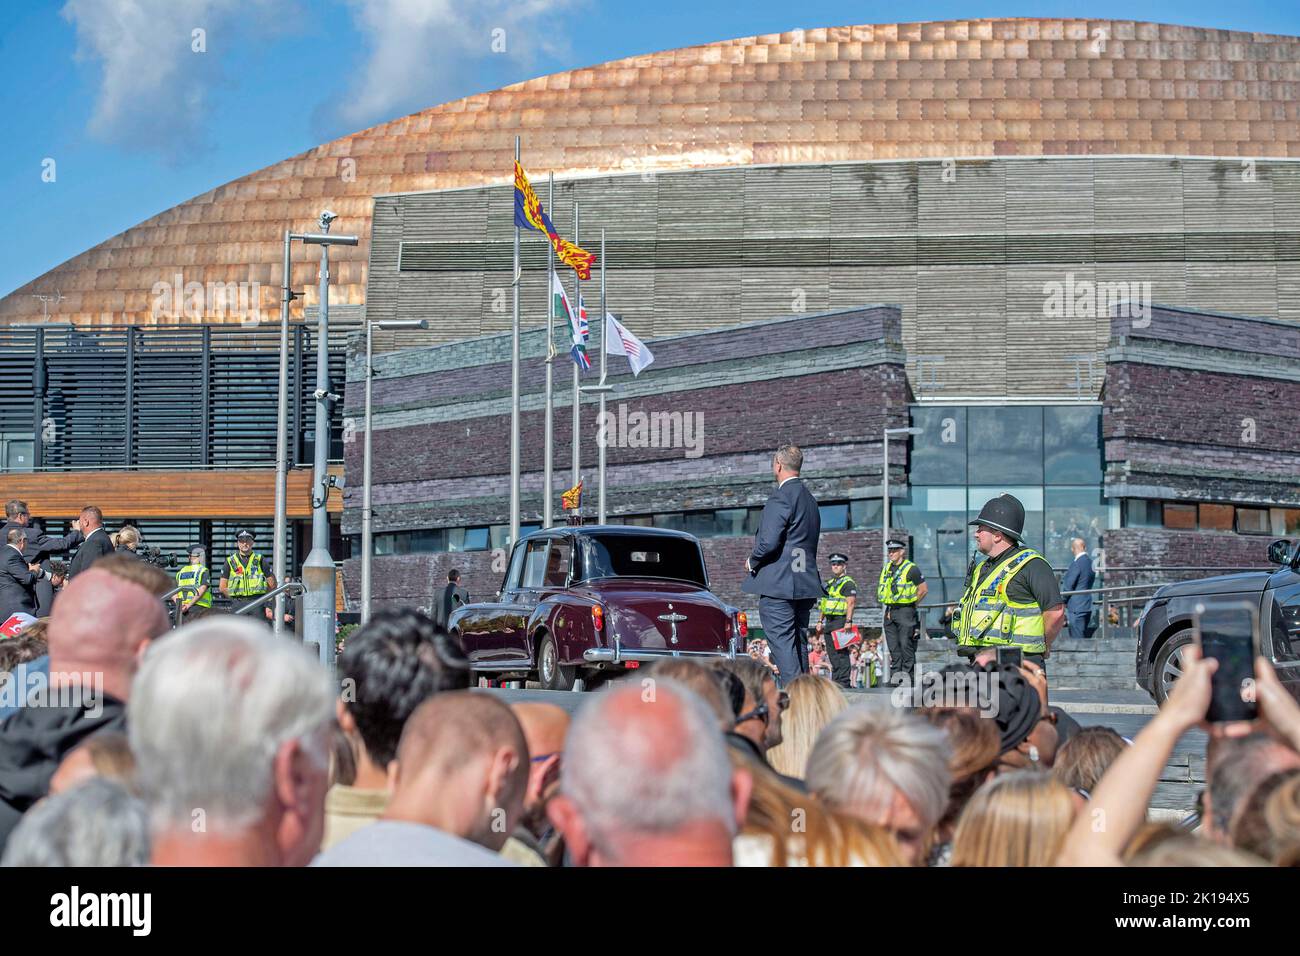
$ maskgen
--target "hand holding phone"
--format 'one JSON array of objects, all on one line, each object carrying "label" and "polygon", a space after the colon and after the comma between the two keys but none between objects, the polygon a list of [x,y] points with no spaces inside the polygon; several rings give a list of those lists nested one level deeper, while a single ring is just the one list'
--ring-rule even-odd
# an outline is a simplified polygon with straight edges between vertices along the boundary
[{"label": "hand holding phone", "polygon": [[1217,661],[1218,665],[1211,678],[1211,695],[1206,718],[1212,725],[1255,721],[1258,716],[1255,659],[1259,654],[1259,611],[1251,602],[1234,603],[1198,604],[1193,615],[1193,638],[1204,659]]},{"label": "hand holding phone", "polygon": [[1023,648],[1016,646],[999,646],[997,649],[997,665],[1001,667],[1009,665],[1019,668],[1023,662]]}]

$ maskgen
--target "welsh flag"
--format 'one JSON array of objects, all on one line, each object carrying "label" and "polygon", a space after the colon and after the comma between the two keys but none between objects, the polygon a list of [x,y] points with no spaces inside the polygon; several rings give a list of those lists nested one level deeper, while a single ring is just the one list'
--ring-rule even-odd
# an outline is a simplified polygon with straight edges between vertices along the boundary
[{"label": "welsh flag", "polygon": [[569,325],[571,338],[570,354],[576,364],[583,372],[591,369],[591,363],[587,353],[587,334],[585,309],[575,316],[558,275],[553,272],[551,276],[552,285],[553,313],[554,318],[566,321]]}]

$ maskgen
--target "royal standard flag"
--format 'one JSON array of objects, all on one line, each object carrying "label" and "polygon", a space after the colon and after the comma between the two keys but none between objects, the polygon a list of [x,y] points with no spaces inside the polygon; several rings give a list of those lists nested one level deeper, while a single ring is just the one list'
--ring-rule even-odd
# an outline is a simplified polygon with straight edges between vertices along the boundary
[{"label": "royal standard flag", "polygon": [[587,354],[586,339],[582,327],[580,317],[573,312],[559,276],[552,272],[553,317],[568,322],[570,337],[570,354],[577,366],[584,371],[590,370],[592,364]]},{"label": "royal standard flag", "polygon": [[517,227],[542,232],[548,237],[560,262],[574,269],[582,280],[589,280],[595,255],[560,237],[543,208],[521,164],[516,161],[514,165],[515,174],[515,223]]},{"label": "royal standard flag", "polygon": [[562,510],[578,510],[581,506],[581,502],[583,483],[581,480],[574,487],[562,493]]}]

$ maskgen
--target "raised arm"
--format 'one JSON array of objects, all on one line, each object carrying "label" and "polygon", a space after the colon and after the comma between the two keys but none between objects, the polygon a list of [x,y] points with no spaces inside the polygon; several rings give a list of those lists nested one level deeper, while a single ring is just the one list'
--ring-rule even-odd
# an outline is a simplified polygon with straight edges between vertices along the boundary
[{"label": "raised arm", "polygon": [[1123,850],[1145,820],[1148,806],[1161,774],[1178,740],[1184,733],[1202,722],[1210,702],[1212,676],[1218,661],[1201,659],[1198,648],[1190,646],[1183,651],[1183,675],[1176,683],[1165,705],[1136,738],[1133,745],[1120,754],[1103,775],[1084,810],[1078,815],[1064,842],[1057,864],[1068,866],[1121,866]]}]

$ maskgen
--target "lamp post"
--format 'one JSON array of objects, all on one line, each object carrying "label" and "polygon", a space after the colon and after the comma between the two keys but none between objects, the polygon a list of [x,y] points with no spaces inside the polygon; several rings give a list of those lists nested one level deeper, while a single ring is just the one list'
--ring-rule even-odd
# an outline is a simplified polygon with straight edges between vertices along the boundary
[{"label": "lamp post", "polygon": [[372,351],[372,333],[375,328],[386,329],[412,328],[427,329],[429,324],[424,320],[394,320],[390,321],[366,321],[365,385],[365,430],[363,460],[362,551],[361,594],[361,624],[369,622],[371,610],[372,537],[372,382],[373,378]]},{"label": "lamp post", "polygon": [[883,561],[887,563],[888,559],[888,551],[887,544],[890,533],[889,461],[889,440],[891,435],[908,435],[915,436],[923,434],[923,429],[918,427],[904,427],[902,428],[884,428],[883,433],[884,438],[883,447],[883,497],[882,506],[883,524],[882,553]]},{"label": "lamp post", "polygon": [[331,482],[328,473],[328,458],[330,442],[330,403],[338,401],[340,396],[330,393],[328,377],[329,245],[358,245],[358,236],[329,235],[329,228],[337,215],[327,210],[319,218],[321,233],[301,235],[301,240],[306,244],[320,245],[322,249],[319,279],[319,316],[317,346],[317,372],[315,392],[314,461],[311,491],[312,509],[312,547],[303,566],[304,597],[303,601],[304,619],[303,633],[305,641],[316,643],[321,662],[332,670],[335,656],[335,639],[336,587],[334,562],[329,550],[329,530],[326,503]]}]

